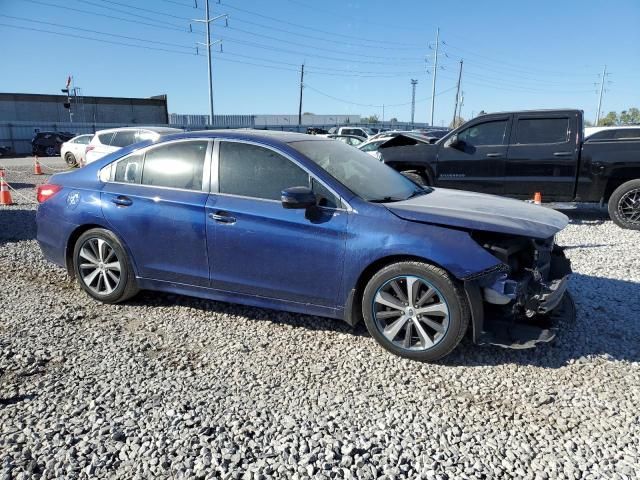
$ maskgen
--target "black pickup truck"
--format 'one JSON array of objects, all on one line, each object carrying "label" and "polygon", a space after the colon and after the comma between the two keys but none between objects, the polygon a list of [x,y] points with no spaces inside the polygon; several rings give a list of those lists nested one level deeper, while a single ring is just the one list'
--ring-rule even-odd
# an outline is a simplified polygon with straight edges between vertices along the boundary
[{"label": "black pickup truck", "polygon": [[597,134],[584,140],[583,112],[579,110],[543,110],[497,113],[482,115],[464,124],[433,144],[422,144],[399,146],[381,145],[378,150],[381,160],[420,184],[446,187],[494,194],[523,199],[531,199],[536,192],[540,192],[544,202],[592,202],[607,203],[611,219],[621,227],[640,230],[640,138],[610,138]]}]

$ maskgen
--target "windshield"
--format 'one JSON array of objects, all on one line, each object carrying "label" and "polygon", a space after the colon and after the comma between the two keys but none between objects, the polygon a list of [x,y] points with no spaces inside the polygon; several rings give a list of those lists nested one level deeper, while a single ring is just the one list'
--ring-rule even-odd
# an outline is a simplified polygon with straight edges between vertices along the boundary
[{"label": "windshield", "polygon": [[365,200],[375,202],[388,202],[404,200],[422,193],[426,193],[426,191],[383,163],[377,160],[370,155],[341,142],[331,141],[316,141],[311,140],[292,142],[288,145],[304,155],[317,164],[348,189]]}]

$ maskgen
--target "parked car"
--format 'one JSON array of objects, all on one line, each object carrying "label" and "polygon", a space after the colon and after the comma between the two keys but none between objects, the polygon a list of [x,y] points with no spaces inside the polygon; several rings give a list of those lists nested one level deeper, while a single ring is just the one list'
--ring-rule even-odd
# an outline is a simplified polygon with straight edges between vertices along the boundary
[{"label": "parked car", "polygon": [[379,148],[382,146],[400,146],[415,145],[421,143],[430,143],[430,139],[416,132],[388,132],[390,135],[378,137],[377,135],[357,147],[361,150],[376,158],[380,158]]},{"label": "parked car", "polygon": [[62,144],[60,150],[61,156],[69,166],[76,167],[84,163],[85,151],[86,147],[94,136],[93,134],[84,134],[72,138]]},{"label": "parked car", "polygon": [[640,139],[640,125],[633,126],[621,126],[599,127],[585,127],[585,140],[607,140],[630,139]]},{"label": "parked car", "polygon": [[183,130],[166,127],[123,127],[99,131],[95,134],[86,148],[85,159],[86,164],[93,162],[102,157],[108,154],[138,142],[146,140],[156,140],[162,135],[180,132]]},{"label": "parked car", "polygon": [[366,139],[362,137],[354,135],[348,135],[330,134],[325,136],[329,138],[340,141],[348,145],[357,147],[366,141]]},{"label": "parked car", "polygon": [[12,149],[10,146],[0,145],[0,157],[4,156],[8,156],[12,153]]},{"label": "parked car", "polygon": [[340,126],[342,127],[333,127],[329,129],[329,134],[344,135],[353,135],[361,137],[366,139],[374,135],[370,128],[364,127]]},{"label": "parked car", "polygon": [[574,316],[571,299],[565,294],[570,265],[553,239],[569,222],[565,215],[537,205],[487,195],[420,187],[394,170],[354,148],[326,138],[295,133],[227,130],[175,134],[133,145],[72,172],[53,175],[48,184],[38,187],[37,238],[46,259],[65,267],[91,298],[107,303],[123,302],[141,289],[179,293],[217,300],[343,319],[353,326],[362,319],[377,342],[393,353],[418,360],[434,360],[448,354],[467,332],[476,343],[524,347],[553,338],[556,321]]},{"label": "parked car", "polygon": [[313,135],[320,134],[327,134],[329,133],[328,130],[318,127],[309,127],[306,129],[306,133],[309,134]]},{"label": "parked car", "polygon": [[68,132],[56,132],[47,131],[43,132],[36,132],[32,138],[31,142],[32,146],[32,155],[45,156],[55,156],[60,155],[60,149],[62,144],[67,141],[76,136],[76,134]]},{"label": "parked car", "polygon": [[599,202],[607,205],[611,219],[621,227],[640,230],[640,138],[600,138],[601,132],[584,139],[583,112],[578,110],[545,110],[498,113],[483,115],[468,122],[431,145],[400,146],[380,149],[383,161],[397,170],[408,173],[421,184],[438,186],[496,194],[522,199],[530,199],[539,191],[544,201],[559,202]]}]

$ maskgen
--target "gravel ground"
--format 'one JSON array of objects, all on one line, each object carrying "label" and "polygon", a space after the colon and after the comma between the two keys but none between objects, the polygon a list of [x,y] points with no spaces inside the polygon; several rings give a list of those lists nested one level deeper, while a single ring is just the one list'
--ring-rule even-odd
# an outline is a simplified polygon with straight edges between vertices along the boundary
[{"label": "gravel ground", "polygon": [[[525,352],[474,346],[466,342],[440,364],[423,364],[394,357],[380,349],[362,326],[352,329],[338,321],[162,294],[144,293],[122,306],[101,305],[89,299],[63,270],[43,261],[35,239],[34,204],[0,208],[0,479],[53,478],[354,478],[373,479],[556,478],[637,479],[640,471],[640,255],[637,232],[620,230],[599,213],[574,213],[572,223],[560,236],[576,272],[570,287],[577,306],[577,322],[563,326],[555,342]],[[15,166],[8,179],[28,199],[33,198],[34,184],[47,180]]]}]

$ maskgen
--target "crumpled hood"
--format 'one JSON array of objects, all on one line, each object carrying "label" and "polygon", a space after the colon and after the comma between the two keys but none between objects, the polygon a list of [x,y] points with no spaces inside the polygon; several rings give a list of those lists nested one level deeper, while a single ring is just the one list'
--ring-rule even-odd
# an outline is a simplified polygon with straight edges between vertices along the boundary
[{"label": "crumpled hood", "polygon": [[511,234],[537,238],[548,238],[567,226],[569,219],[564,214],[545,207],[517,200],[473,192],[439,188],[433,188],[430,193],[402,201],[383,204],[398,217],[408,220],[457,227],[474,230]]}]

